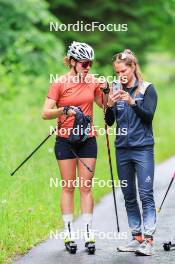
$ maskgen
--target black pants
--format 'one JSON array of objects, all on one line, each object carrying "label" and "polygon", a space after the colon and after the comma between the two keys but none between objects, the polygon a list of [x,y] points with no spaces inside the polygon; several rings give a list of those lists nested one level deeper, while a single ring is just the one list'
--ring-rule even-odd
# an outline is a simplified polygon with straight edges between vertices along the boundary
[{"label": "black pants", "polygon": [[95,137],[91,137],[86,140],[85,142],[73,144],[70,144],[69,139],[61,137],[56,137],[55,148],[55,155],[57,160],[61,160],[72,159],[76,158],[71,149],[81,158],[97,158],[97,144],[96,139]]}]

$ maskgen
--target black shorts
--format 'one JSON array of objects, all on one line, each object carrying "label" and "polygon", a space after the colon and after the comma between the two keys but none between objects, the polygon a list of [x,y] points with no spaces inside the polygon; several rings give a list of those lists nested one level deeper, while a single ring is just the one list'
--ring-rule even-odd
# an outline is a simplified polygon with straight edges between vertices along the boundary
[{"label": "black shorts", "polygon": [[[76,157],[74,153],[72,153],[75,152],[78,157],[81,158],[97,158],[97,145],[96,138],[94,137],[89,138],[84,142],[76,144],[70,144],[69,139],[61,137],[56,137],[55,148],[55,155],[57,160],[73,159],[77,158]],[[71,148],[72,150],[73,148],[73,152],[72,152]]]}]

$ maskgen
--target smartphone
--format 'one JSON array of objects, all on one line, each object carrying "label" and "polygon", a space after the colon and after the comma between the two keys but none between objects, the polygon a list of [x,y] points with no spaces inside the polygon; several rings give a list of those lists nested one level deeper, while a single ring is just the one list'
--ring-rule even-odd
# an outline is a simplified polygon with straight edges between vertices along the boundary
[{"label": "smartphone", "polygon": [[[112,86],[112,93],[116,93],[115,92],[122,89],[122,85],[118,80],[114,80],[116,81],[113,81]],[[122,100],[118,101],[116,104],[118,112],[119,111],[124,110],[125,102]]]},{"label": "smartphone", "polygon": [[112,92],[115,93],[117,91],[122,89],[122,85],[118,80],[114,80],[116,81],[113,81],[112,86]]}]

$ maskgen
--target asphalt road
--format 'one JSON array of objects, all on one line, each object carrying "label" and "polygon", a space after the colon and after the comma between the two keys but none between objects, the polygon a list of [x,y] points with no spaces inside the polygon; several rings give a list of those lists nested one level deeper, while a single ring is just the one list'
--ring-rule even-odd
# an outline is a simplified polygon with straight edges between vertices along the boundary
[{"label": "asphalt road", "polygon": [[[96,207],[95,206],[94,212],[93,229],[96,230],[96,251],[95,255],[88,255],[84,248],[84,243],[83,239],[77,240],[78,248],[76,255],[71,255],[64,249],[64,245],[58,234],[58,238],[52,238],[44,242],[32,249],[23,257],[18,257],[18,260],[14,261],[13,264],[45,264],[84,263],[82,264],[91,263],[120,263],[124,264],[128,263],[145,264],[145,263],[156,264],[175,263],[175,249],[168,252],[163,251],[162,242],[166,240],[171,240],[175,238],[175,186],[172,186],[161,212],[157,218],[157,230],[155,236],[155,248],[156,252],[155,256],[149,257],[142,257],[136,256],[132,253],[121,253],[116,250],[117,246],[125,244],[130,238],[130,232],[129,234],[127,219],[124,205],[124,201],[120,189],[116,191],[121,231],[120,237],[118,233],[117,235],[116,226],[112,194],[106,195]],[[155,177],[155,194],[156,206],[159,206],[168,185],[175,169],[175,156],[161,164],[156,166]],[[75,231],[82,228],[81,217],[74,222]],[[116,238],[110,238],[115,232]]]}]

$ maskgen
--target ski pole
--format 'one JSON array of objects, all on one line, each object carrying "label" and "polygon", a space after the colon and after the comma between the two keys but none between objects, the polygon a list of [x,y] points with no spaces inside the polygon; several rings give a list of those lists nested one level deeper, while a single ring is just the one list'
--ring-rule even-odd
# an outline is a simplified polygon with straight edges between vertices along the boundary
[{"label": "ski pole", "polygon": [[102,96],[102,102],[103,112],[104,118],[106,139],[108,154],[108,158],[110,170],[110,172],[112,183],[112,190],[113,194],[114,204],[116,219],[117,227],[117,231],[120,232],[119,222],[118,215],[117,206],[116,199],[115,190],[114,183],[114,179],[112,165],[111,157],[110,148],[109,138],[107,128],[107,124],[105,120],[105,109],[103,95]]},{"label": "ski pole", "polygon": [[[19,166],[12,172],[10,174],[12,177],[27,161],[27,159],[28,161],[44,143],[52,136],[55,131],[56,133],[56,129],[58,128],[55,128],[52,132],[52,133],[47,136],[33,151],[29,154],[23,162],[21,162]],[[59,127],[66,121],[68,117],[66,117],[64,121],[59,123]]]},{"label": "ski pole", "polygon": [[93,170],[81,159],[71,147],[70,148],[73,154],[84,166],[90,173],[93,173]]},{"label": "ski pole", "polygon": [[163,205],[167,195],[174,180],[175,176],[175,171],[174,174],[171,180],[169,185],[165,194],[162,202],[160,206],[157,210],[157,211],[159,214]]},{"label": "ski pole", "polygon": [[[27,161],[28,160],[32,157],[35,152],[54,134],[55,131],[56,133],[57,128],[55,128],[52,132],[52,133],[47,136],[32,152],[33,153],[30,153],[22,163],[11,173],[11,176],[13,176]],[[81,159],[80,158],[75,152],[76,151],[73,151],[72,147],[71,150],[76,158],[79,159],[79,160],[86,168],[90,173],[93,173],[93,170]],[[66,121],[68,117],[66,117],[64,121],[59,123],[59,127]]]}]

